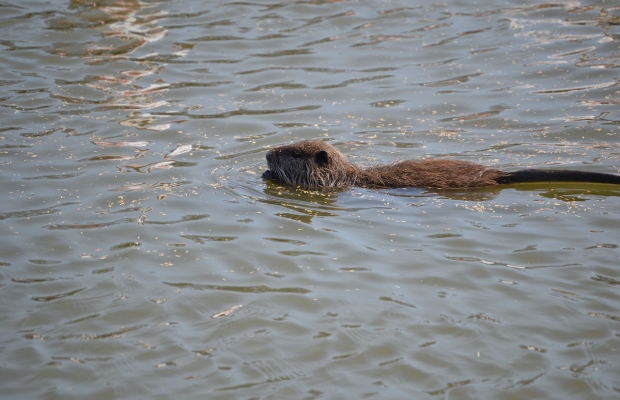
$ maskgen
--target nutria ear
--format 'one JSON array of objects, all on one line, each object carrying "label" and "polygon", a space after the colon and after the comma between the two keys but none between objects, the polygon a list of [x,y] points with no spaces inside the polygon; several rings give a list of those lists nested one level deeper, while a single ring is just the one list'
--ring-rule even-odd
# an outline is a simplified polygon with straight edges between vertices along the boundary
[{"label": "nutria ear", "polygon": [[319,151],[315,156],[315,161],[317,165],[322,167],[328,163],[328,153],[325,151]]}]

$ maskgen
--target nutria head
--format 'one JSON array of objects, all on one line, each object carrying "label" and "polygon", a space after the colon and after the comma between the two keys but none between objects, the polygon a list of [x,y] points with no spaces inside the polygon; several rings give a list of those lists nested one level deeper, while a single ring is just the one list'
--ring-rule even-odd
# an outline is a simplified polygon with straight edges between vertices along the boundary
[{"label": "nutria head", "polygon": [[354,184],[356,173],[356,169],[337,149],[323,141],[315,140],[309,140],[289,145],[281,146],[268,151],[266,158],[269,169],[263,173],[262,177],[288,184],[315,187],[335,187],[346,186]]}]

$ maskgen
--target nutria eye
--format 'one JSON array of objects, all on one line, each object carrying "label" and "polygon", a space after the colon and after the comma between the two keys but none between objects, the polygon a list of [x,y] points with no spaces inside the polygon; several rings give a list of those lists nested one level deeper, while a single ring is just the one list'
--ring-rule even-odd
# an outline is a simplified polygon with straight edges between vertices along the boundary
[{"label": "nutria eye", "polygon": [[325,151],[319,151],[315,156],[315,161],[318,166],[323,166],[327,164],[328,162],[328,153]]}]

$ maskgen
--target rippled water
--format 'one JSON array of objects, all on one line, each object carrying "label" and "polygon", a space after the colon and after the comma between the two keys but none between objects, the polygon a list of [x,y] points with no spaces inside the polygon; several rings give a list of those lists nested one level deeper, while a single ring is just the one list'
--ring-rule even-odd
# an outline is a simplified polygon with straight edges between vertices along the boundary
[{"label": "rippled water", "polygon": [[508,169],[542,166],[620,173],[620,8],[613,2],[458,1],[441,3],[379,0],[339,1],[127,1],[1,2],[0,47],[0,205],[0,388],[5,398],[124,398],[295,399],[384,398],[611,399],[620,395],[620,187],[589,184],[532,184],[458,192],[415,189],[312,191],[261,181],[266,149],[301,139],[326,138],[358,163],[375,163],[430,156],[451,156]]}]

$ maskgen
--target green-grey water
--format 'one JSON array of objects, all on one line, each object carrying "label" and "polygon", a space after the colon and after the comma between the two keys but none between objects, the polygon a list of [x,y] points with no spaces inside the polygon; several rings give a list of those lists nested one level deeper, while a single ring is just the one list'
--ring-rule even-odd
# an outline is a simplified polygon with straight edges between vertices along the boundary
[{"label": "green-grey water", "polygon": [[588,184],[528,184],[462,191],[413,189],[317,191],[262,181],[267,149],[302,139],[324,138],[361,165],[427,157],[453,157],[511,170],[528,167],[569,168],[620,174],[620,9],[616,2],[452,1],[436,3],[399,0],[299,1],[5,1],[0,4],[0,312],[0,391],[6,399],[206,398],[211,399],[614,399],[620,394],[620,186]]}]

